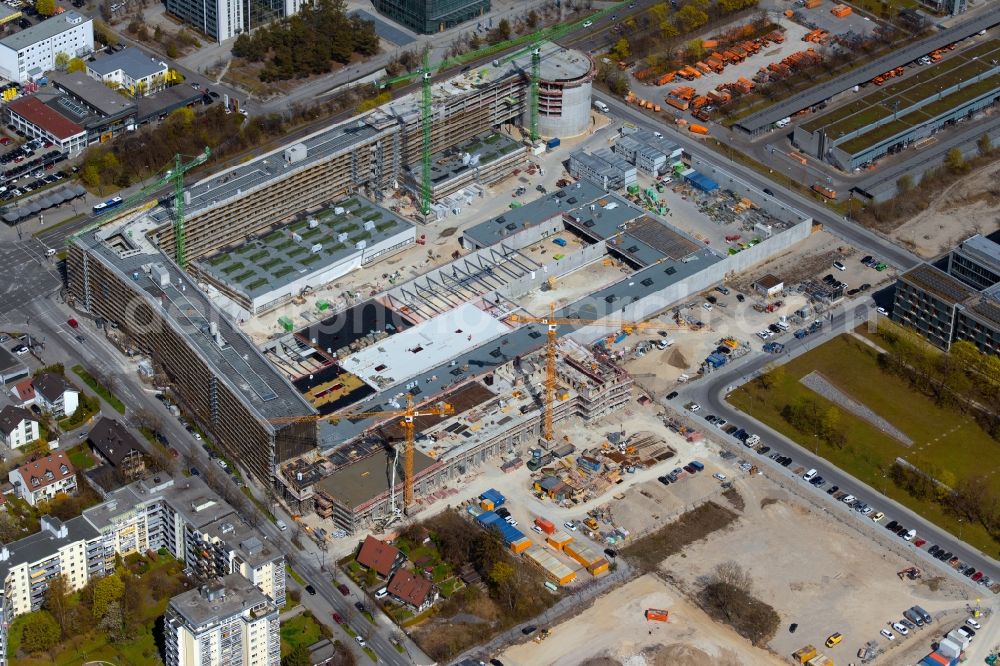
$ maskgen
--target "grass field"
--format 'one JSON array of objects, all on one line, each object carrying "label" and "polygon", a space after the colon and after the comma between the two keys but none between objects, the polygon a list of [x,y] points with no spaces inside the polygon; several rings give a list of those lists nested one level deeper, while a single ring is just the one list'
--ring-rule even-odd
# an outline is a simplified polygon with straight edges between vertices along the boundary
[{"label": "grass field", "polygon": [[322,637],[320,626],[312,614],[307,611],[281,622],[280,630],[281,640],[281,651],[282,657],[286,656],[298,646],[308,647],[319,641]]},{"label": "grass field", "polygon": [[[982,526],[966,523],[960,526],[958,520],[932,501],[918,501],[891,483],[884,474],[899,456],[921,469],[950,473],[957,480],[978,475],[988,475],[994,490],[1000,491],[1000,475],[991,473],[1000,469],[999,444],[966,415],[955,409],[937,406],[928,398],[912,391],[903,379],[884,372],[877,366],[877,352],[856,338],[845,334],[791,361],[778,371],[776,381],[766,390],[755,381],[745,385],[728,397],[731,404],[818,453],[847,472],[952,533],[961,536],[968,543],[994,557],[1000,553],[1000,544],[992,540]],[[838,449],[793,428],[780,415],[781,409],[801,396],[811,396],[825,407],[831,404],[801,384],[798,379],[814,370],[855,400],[869,407],[912,439],[914,443],[909,448],[867,422],[841,409],[847,444]]]}]

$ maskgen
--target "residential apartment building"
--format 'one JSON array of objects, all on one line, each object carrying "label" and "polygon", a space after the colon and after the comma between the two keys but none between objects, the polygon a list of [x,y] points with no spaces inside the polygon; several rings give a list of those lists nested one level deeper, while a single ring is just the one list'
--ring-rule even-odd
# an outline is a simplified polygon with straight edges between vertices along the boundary
[{"label": "residential apartment building", "polygon": [[[65,574],[72,590],[82,588],[92,577],[101,577],[114,570],[116,556],[165,549],[188,565],[187,574],[204,580],[237,579],[257,591],[254,603],[259,606],[262,599],[276,609],[285,604],[285,572],[283,555],[272,546],[259,540],[232,509],[197,477],[175,480],[165,476],[136,482],[106,495],[104,501],[65,523],[48,516],[42,518],[40,532],[15,542],[0,546],[0,578],[3,592],[0,601],[0,666],[6,666],[6,633],[15,616],[40,609],[50,580]],[[274,663],[258,656],[244,661],[224,662],[201,661],[179,663],[264,665]],[[260,627],[256,627],[252,646],[260,644]],[[210,560],[219,566],[206,570],[202,560]],[[253,654],[270,656],[270,646],[264,653],[254,646]]]},{"label": "residential apartment building", "polygon": [[165,619],[166,666],[279,666],[281,656],[278,609],[275,603],[243,577],[231,574],[214,583],[181,594],[170,600]]},{"label": "residential apartment building", "polygon": [[0,435],[8,448],[15,449],[38,439],[40,435],[39,423],[28,410],[18,407],[7,405],[0,412]]},{"label": "residential apartment building", "polygon": [[65,576],[70,589],[79,590],[93,577],[103,576],[107,573],[102,536],[83,516],[64,522],[49,516],[42,516],[40,532],[23,539],[0,546],[0,579],[2,583],[0,626],[0,666],[7,665],[7,631],[15,616],[41,609],[50,582],[60,575]]},{"label": "residential apartment building", "polygon": [[893,321],[913,329],[934,345],[947,351],[954,341],[963,340],[970,342],[986,353],[1000,354],[1000,245],[986,237],[976,235],[959,244],[945,257],[932,264],[928,263],[921,264],[902,274],[897,281],[892,317]]},{"label": "residential apartment building", "polygon": [[19,84],[40,79],[45,73],[56,68],[56,58],[61,54],[68,58],[88,56],[93,50],[94,44],[92,19],[70,9],[29,28],[0,39],[0,76]]},{"label": "residential apartment building", "polygon": [[43,373],[34,378],[35,402],[42,410],[56,417],[63,417],[72,415],[76,410],[79,404],[79,391],[74,387],[61,375],[53,373]]},{"label": "residential apartment building", "polygon": [[9,472],[9,481],[14,487],[16,495],[33,506],[37,506],[39,502],[52,500],[58,493],[75,494],[77,490],[76,470],[66,455],[62,451],[37,460],[25,463]]}]

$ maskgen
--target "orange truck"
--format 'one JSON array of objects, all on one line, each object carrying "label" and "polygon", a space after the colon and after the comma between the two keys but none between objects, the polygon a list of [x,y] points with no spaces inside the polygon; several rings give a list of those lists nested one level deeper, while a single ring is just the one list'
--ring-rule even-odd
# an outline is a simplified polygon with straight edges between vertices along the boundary
[{"label": "orange truck", "polygon": [[701,135],[708,135],[709,131],[707,127],[697,124],[692,124],[688,126],[688,130],[693,133]]},{"label": "orange truck", "polygon": [[848,16],[852,14],[852,10],[849,6],[843,5],[835,5],[831,10],[831,14],[838,18],[843,18]]},{"label": "orange truck", "polygon": [[675,72],[669,72],[664,74],[657,79],[656,85],[665,85],[673,81],[676,75]]},{"label": "orange truck", "polygon": [[692,100],[691,105],[693,109],[699,109],[707,104],[709,100],[707,96],[697,96]]},{"label": "orange truck", "polygon": [[818,184],[814,184],[811,189],[818,193],[824,197],[832,200],[836,199],[837,195],[836,191],[822,185]]},{"label": "orange truck", "polygon": [[669,97],[665,98],[665,103],[671,106],[682,111],[687,110],[689,106],[688,102],[684,100],[680,100],[673,97]]},{"label": "orange truck", "polygon": [[708,74],[713,71],[711,67],[705,63],[700,61],[695,63],[695,67],[703,74]]},{"label": "orange truck", "polygon": [[647,609],[645,612],[645,618],[649,621],[669,622],[669,614],[668,610],[658,609]]}]

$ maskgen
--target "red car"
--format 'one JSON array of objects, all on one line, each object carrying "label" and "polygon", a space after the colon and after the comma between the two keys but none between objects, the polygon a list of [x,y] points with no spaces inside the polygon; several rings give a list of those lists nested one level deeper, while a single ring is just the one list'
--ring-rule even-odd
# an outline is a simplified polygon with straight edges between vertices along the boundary
[{"label": "red car", "polygon": [[970,579],[974,582],[977,582],[983,578],[984,574],[982,571],[978,571],[972,575]]},{"label": "red car", "polygon": [[0,145],[10,145],[14,141],[10,138],[5,136],[1,137],[0,138]]},{"label": "red car", "polygon": [[332,615],[333,620],[339,625],[343,625],[344,621],[342,617],[339,613],[334,612]]},{"label": "red car", "polygon": [[79,324],[77,320],[70,318],[67,323],[70,327],[75,329],[78,328]]},{"label": "red car", "polygon": [[169,450],[169,454],[174,458],[179,458],[180,456],[179,452],[176,448],[171,447],[167,450]]},{"label": "red car", "polygon": [[344,584],[338,584],[337,588],[343,596],[347,596],[351,593],[350,592],[349,588]]}]

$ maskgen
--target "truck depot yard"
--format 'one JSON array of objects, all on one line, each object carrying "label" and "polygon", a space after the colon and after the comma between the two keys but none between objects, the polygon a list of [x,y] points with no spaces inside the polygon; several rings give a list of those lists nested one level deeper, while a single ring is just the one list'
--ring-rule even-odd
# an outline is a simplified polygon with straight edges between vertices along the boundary
[{"label": "truck depot yard", "polygon": [[[962,521],[933,498],[918,499],[896,485],[890,473],[897,459],[951,488],[968,479],[983,477],[991,494],[1000,493],[996,442],[969,415],[953,407],[941,406],[911,388],[903,379],[882,369],[873,343],[858,335],[844,334],[774,370],[764,381],[751,381],[729,395],[730,403],[780,432],[816,451],[845,471],[930,520],[986,553],[997,553],[998,542],[981,523]],[[801,380],[814,372],[869,413],[865,418],[844,408],[836,410],[842,430],[842,444],[837,445],[792,426],[783,415],[788,405],[815,404],[824,415],[835,404],[806,386]],[[890,436],[886,430],[904,435]]]}]

